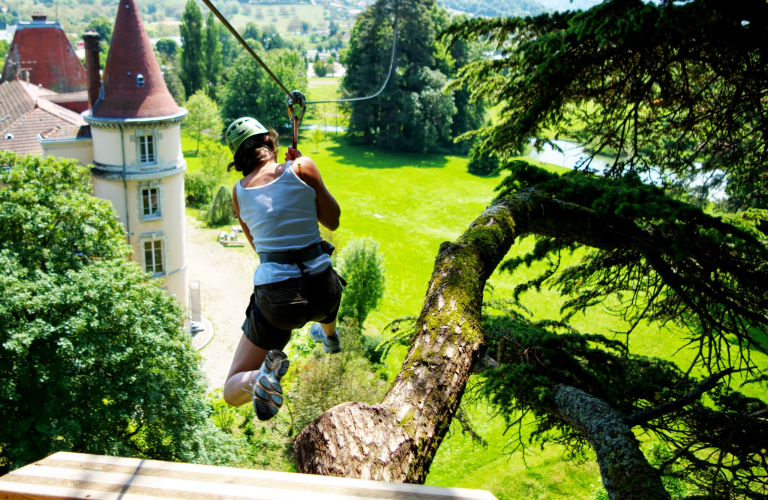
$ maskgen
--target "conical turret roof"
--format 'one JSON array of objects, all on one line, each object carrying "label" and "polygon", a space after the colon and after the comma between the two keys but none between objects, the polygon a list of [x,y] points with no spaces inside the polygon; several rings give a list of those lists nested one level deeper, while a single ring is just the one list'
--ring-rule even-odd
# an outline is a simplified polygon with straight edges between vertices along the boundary
[{"label": "conical turret roof", "polygon": [[93,111],[93,116],[99,118],[149,118],[167,116],[177,114],[180,110],[167,88],[149,38],[146,32],[135,0],[120,0],[114,29],[103,77],[104,96]]}]

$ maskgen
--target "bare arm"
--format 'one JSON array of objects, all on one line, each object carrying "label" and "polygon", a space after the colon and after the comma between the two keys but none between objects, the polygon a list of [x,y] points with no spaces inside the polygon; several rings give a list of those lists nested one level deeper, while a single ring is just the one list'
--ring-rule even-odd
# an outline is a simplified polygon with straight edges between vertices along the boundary
[{"label": "bare arm", "polygon": [[[339,227],[340,221],[340,208],[338,203],[324,184],[318,168],[313,160],[308,157],[302,157],[298,158],[298,151],[290,147],[286,159],[299,159],[291,164],[291,167],[294,171],[304,182],[315,190],[316,196],[317,213],[319,222],[329,230],[334,231]],[[298,165],[299,161],[301,165],[301,172]],[[291,158],[292,154],[297,156]]]},{"label": "bare arm", "polygon": [[244,233],[248,241],[254,250],[255,252],[255,245],[254,247],[252,236],[247,226],[240,217],[239,202],[238,204],[236,185],[233,188],[233,202],[235,214]]}]

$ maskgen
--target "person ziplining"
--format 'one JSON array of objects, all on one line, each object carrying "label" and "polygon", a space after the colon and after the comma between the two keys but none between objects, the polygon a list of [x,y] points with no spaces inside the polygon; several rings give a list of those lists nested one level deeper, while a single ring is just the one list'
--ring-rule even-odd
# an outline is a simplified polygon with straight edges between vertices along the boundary
[{"label": "person ziplining", "polygon": [[278,163],[279,142],[277,132],[266,128],[254,118],[243,117],[230,124],[224,136],[234,159],[227,168],[242,172],[243,178],[233,186],[233,201],[235,213],[247,239],[259,256],[260,263],[254,274],[254,286],[242,328],[243,332],[225,383],[224,398],[229,405],[239,406],[251,399],[258,418],[263,421],[275,416],[284,402],[281,380],[291,364],[284,351],[293,331],[312,321],[310,335],[329,355],[342,350],[336,324],[344,282],[333,269],[330,258],[334,248],[320,237],[318,222],[333,232],[339,227],[340,207],[325,185],[315,162],[298,151],[298,130],[308,104],[369,100],[381,94],[389,81],[394,66],[397,37],[397,2],[393,30],[393,44],[389,71],[382,87],[373,95],[325,101],[307,101],[301,92],[287,89],[209,0],[202,0],[287,95],[288,113],[292,123],[292,147],[288,148],[284,163]]},{"label": "person ziplining", "polygon": [[336,331],[336,319],[341,299],[343,281],[332,268],[330,256],[334,248],[321,239],[318,222],[333,232],[339,227],[340,207],[325,185],[314,161],[293,148],[288,148],[285,163],[277,163],[279,147],[277,132],[264,128],[256,119],[247,117],[236,120],[228,128],[224,136],[235,160],[227,167],[242,173],[243,177],[233,187],[233,200],[235,213],[247,239],[259,256],[260,262],[254,275],[254,286],[242,328],[243,332],[225,384],[224,397],[228,404],[238,406],[247,402],[249,393],[259,420],[271,419],[282,406],[283,396],[280,380],[288,370],[289,362],[283,349],[290,339],[292,330],[303,327],[307,322],[315,321],[309,331],[313,339],[321,343],[326,353],[338,353],[341,349],[339,337]]}]

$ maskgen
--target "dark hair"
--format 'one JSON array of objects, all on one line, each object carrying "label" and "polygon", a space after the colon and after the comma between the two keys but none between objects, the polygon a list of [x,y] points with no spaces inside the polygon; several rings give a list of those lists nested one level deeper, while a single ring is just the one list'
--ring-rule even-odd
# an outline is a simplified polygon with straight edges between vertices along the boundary
[{"label": "dark hair", "polygon": [[234,161],[229,164],[227,168],[228,173],[233,169],[242,173],[244,177],[248,175],[258,168],[270,161],[277,161],[277,155],[279,148],[279,137],[276,131],[272,129],[267,133],[256,135],[248,138],[241,144],[234,157]]}]

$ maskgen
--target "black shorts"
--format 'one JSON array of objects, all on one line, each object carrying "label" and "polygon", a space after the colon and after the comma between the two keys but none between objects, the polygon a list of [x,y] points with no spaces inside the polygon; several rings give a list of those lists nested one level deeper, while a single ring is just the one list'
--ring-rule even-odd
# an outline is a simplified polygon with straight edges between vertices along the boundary
[{"label": "black shorts", "polygon": [[322,323],[330,323],[336,319],[342,295],[342,287],[338,276],[330,265],[327,269],[317,274],[254,287],[246,313],[246,318],[242,326],[245,336],[256,346],[266,350],[276,349],[281,350],[285,347],[290,339],[292,330],[300,328],[310,321],[316,321]]}]

